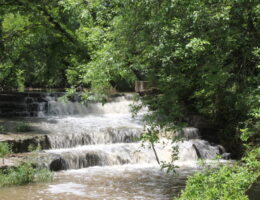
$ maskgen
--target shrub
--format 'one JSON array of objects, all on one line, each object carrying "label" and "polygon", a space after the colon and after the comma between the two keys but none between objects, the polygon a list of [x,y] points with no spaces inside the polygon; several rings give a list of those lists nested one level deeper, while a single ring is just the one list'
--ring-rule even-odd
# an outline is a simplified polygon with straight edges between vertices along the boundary
[{"label": "shrub", "polygon": [[11,149],[8,143],[6,142],[1,142],[0,145],[0,158],[2,158],[3,166],[5,164],[4,161],[4,157],[9,154],[11,153]]},{"label": "shrub", "polygon": [[0,125],[0,133],[4,133],[5,131],[5,130],[4,126]]},{"label": "shrub", "polygon": [[32,130],[32,126],[31,128],[30,124],[23,122],[22,122],[18,123],[19,124],[15,127],[15,131],[18,132],[27,132]]},{"label": "shrub", "polygon": [[260,174],[260,163],[257,159],[260,153],[260,148],[256,148],[247,153],[247,154],[242,160],[242,162],[238,162],[231,166],[226,165],[222,166],[218,169],[209,169],[204,172],[199,172],[188,178],[186,188],[182,192],[180,197],[175,200],[211,200],[215,199],[224,200],[234,200],[232,199],[241,200],[247,200],[246,192],[254,182]]},{"label": "shrub", "polygon": [[[0,187],[12,185],[23,185],[32,182],[39,182],[51,180],[53,175],[48,169],[39,169],[32,167],[34,166],[32,162],[30,160],[28,163],[24,163],[20,165],[17,167],[4,169],[0,169]],[[10,147],[7,142],[3,142],[1,143],[0,144],[0,155],[3,159],[3,164],[4,162],[4,157],[9,154],[11,153]],[[38,154],[34,154],[35,157]],[[31,149],[33,148],[32,146]]]},{"label": "shrub", "polygon": [[22,185],[27,184],[33,182],[39,182],[51,180],[53,175],[50,171],[46,169],[41,169],[41,170],[31,167],[33,166],[29,163],[25,163],[15,168],[9,169],[4,170],[0,171],[0,187],[2,187],[12,185]]}]

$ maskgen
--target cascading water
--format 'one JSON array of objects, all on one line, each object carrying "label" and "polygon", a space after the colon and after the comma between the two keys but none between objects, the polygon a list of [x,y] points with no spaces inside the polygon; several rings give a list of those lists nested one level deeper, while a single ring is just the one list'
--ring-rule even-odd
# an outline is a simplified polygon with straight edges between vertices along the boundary
[{"label": "cascading water", "polygon": [[[51,156],[48,162],[52,169],[77,169],[92,166],[99,166],[148,163],[156,164],[156,159],[153,151],[148,144],[142,145],[141,142],[136,142],[143,131],[143,126],[140,119],[142,115],[140,115],[136,118],[132,118],[129,106],[132,102],[131,98],[123,96],[114,98],[114,100],[104,105],[100,103],[92,103],[87,106],[82,105],[78,102],[58,102],[57,98],[47,96],[48,104],[47,121],[40,123],[40,128],[49,132],[48,137],[52,149],[44,152]],[[212,159],[217,155],[221,154],[220,146],[212,146],[207,142],[199,139],[198,129],[189,127],[175,134],[184,137],[187,141],[172,144],[165,139],[155,145],[160,161],[167,162],[171,162],[172,146],[178,146],[179,150],[179,157],[178,162],[194,162],[200,158],[205,159]]]},{"label": "cascading water", "polygon": [[[78,102],[61,102],[57,101],[57,96],[46,95],[43,102],[39,103],[38,116],[45,119],[35,125],[39,129],[44,130],[47,134],[51,149],[43,151],[41,155],[42,159],[39,162],[55,171],[64,170],[68,170],[56,174],[55,182],[50,185],[46,184],[39,185],[30,189],[36,194],[31,196],[30,195],[29,200],[39,199],[46,200],[64,199],[83,200],[83,199],[96,200],[106,199],[113,200],[133,200],[137,199],[142,200],[169,200],[183,187],[185,176],[192,171],[190,167],[194,167],[198,159],[212,159],[217,155],[221,155],[224,149],[219,146],[212,146],[206,141],[199,139],[199,134],[197,129],[192,127],[186,128],[175,134],[186,138],[183,142],[172,143],[169,139],[162,138],[159,142],[154,145],[160,161],[167,162],[171,162],[171,157],[172,149],[177,146],[179,150],[178,159],[175,163],[181,166],[180,171],[181,176],[175,178],[161,170],[157,163],[155,155],[149,143],[143,143],[137,140],[145,130],[141,121],[143,112],[133,119],[128,105],[132,104],[131,96],[125,95],[114,98],[109,102],[104,105],[97,103],[92,103],[86,106]],[[10,196],[7,189],[3,200],[8,200]]]}]

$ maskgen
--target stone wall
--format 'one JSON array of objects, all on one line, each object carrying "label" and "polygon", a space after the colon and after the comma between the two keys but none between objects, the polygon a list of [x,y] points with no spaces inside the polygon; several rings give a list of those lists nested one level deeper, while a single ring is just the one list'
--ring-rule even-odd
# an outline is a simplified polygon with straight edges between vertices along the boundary
[{"label": "stone wall", "polygon": [[[46,98],[47,94],[48,93],[36,92],[11,92],[9,93],[0,93],[0,117],[18,117],[33,116],[37,116],[38,112],[41,110],[47,110],[47,106],[48,106]],[[55,93],[51,95],[56,95],[56,93]]]}]

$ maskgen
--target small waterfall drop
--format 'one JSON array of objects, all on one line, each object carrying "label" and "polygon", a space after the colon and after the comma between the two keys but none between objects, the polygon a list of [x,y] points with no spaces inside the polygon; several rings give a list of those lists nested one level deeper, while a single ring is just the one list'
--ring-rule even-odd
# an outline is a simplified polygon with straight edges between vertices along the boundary
[{"label": "small waterfall drop", "polygon": [[130,109],[129,105],[132,103],[131,96],[121,96],[112,98],[110,101],[104,104],[100,103],[96,103],[90,102],[86,104],[81,103],[77,101],[61,101],[59,100],[59,96],[53,96],[47,95],[44,99],[46,100],[47,104],[47,108],[46,115],[51,116],[66,116],[77,115],[82,116],[92,114],[109,114],[130,113]]},{"label": "small waterfall drop", "polygon": [[57,116],[80,115],[84,115],[88,113],[88,111],[87,107],[79,102],[63,101],[59,101],[57,96],[46,96],[45,98],[48,104],[48,108],[46,114],[50,116]]},{"label": "small waterfall drop", "polygon": [[186,127],[188,128],[183,128],[182,131],[179,131],[181,132],[176,134],[179,135],[179,136],[189,140],[192,139],[198,139],[200,138],[199,134],[199,130],[197,128],[191,127]]}]

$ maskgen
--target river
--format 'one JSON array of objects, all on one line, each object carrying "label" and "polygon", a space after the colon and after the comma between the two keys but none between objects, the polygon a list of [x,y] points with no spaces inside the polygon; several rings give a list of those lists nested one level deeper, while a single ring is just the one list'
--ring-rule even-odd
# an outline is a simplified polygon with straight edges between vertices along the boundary
[{"label": "river", "polygon": [[46,158],[42,164],[51,169],[56,171],[52,182],[42,183],[33,183],[28,185],[3,188],[0,189],[0,199],[3,200],[169,200],[178,194],[185,184],[186,177],[198,169],[197,162],[198,158],[207,159],[212,159],[217,155],[222,155],[225,149],[219,145],[212,145],[208,142],[200,139],[198,130],[192,127],[183,129],[184,142],[172,143],[169,139],[163,138],[154,146],[161,161],[170,162],[172,147],[179,146],[179,159],[174,163],[180,166],[176,171],[176,174],[168,173],[161,169],[157,162],[153,151],[148,143],[143,143],[137,140],[144,131],[144,127],[141,119],[148,110],[144,110],[133,119],[129,107],[133,102],[130,95],[124,95],[114,98],[108,103],[104,105],[97,103],[89,104],[87,107],[77,102],[58,102],[56,97],[46,95],[44,102],[34,102],[38,107],[38,117],[30,118],[25,118],[33,124],[34,129],[46,133],[49,143],[50,149],[43,149],[41,153],[42,157]]}]

